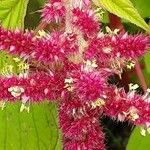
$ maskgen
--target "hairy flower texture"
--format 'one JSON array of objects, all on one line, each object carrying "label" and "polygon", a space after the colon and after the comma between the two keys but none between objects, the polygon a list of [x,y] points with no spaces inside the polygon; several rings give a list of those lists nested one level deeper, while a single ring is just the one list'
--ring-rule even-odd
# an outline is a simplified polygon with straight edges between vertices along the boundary
[{"label": "hairy flower texture", "polygon": [[91,9],[91,4],[92,6],[91,1],[92,0],[81,0],[75,1],[77,0],[72,0],[72,4],[73,8],[77,8],[84,9],[84,10]]},{"label": "hairy flower texture", "polygon": [[27,31],[28,32],[23,33],[19,30],[18,29],[14,31],[7,30],[2,28],[1,26],[0,29],[0,50],[5,50],[12,54],[18,55],[22,57],[28,58],[30,54],[34,48],[33,49],[34,45],[34,40],[33,35],[32,33]]},{"label": "hairy flower texture", "polygon": [[56,22],[56,23],[60,22],[65,19],[65,7],[64,7],[62,2],[60,1],[62,0],[54,0],[56,1],[52,0],[54,1],[49,1],[49,2],[45,4],[44,9],[43,7],[41,16],[43,20],[44,21],[48,23],[52,22]]},{"label": "hairy flower texture", "polygon": [[45,38],[38,40],[35,45],[35,51],[33,51],[32,56],[34,59],[39,61],[42,62],[48,63],[60,60],[64,60],[65,56],[65,54],[64,50],[60,47],[59,43],[56,43],[57,40],[54,40],[54,41],[49,38]]},{"label": "hairy flower texture", "polygon": [[106,85],[107,77],[102,76],[100,73],[100,72],[95,71],[91,72],[84,72],[80,71],[82,72],[73,72],[72,76],[71,77],[73,80],[73,85],[72,83],[73,89],[73,91],[75,91],[79,98],[82,102],[83,104],[87,102],[90,102],[95,101],[99,98],[100,98]]},{"label": "hairy flower texture", "polygon": [[117,50],[115,50],[119,55],[120,53],[120,57],[124,57],[128,59],[130,58],[134,58],[139,57],[145,54],[146,51],[149,47],[150,49],[150,37],[149,37],[145,35],[140,34],[138,35],[128,35],[127,33],[123,35],[121,35],[115,36],[117,37],[113,39],[113,43],[114,43],[116,48],[115,49]]},{"label": "hairy flower texture", "polygon": [[78,46],[76,42],[76,35],[74,34],[67,34],[67,35],[59,33],[54,33],[49,37],[43,38],[38,40],[35,44],[34,50],[31,56],[31,58],[35,58],[34,59],[44,63],[48,63],[56,61],[64,61],[69,55],[70,54],[78,51]]},{"label": "hairy flower texture", "polygon": [[141,96],[141,95],[136,94],[135,91],[130,91],[127,93],[125,93],[124,89],[110,88],[112,89],[108,90],[106,101],[105,109],[104,110],[106,115],[107,115],[114,119],[116,118],[117,119],[120,121],[129,121],[134,124],[140,126],[144,126],[148,128],[150,127],[150,117],[149,119],[150,113],[150,108],[149,97],[147,93],[142,97]]},{"label": "hairy flower texture", "polygon": [[98,64],[101,63],[108,63],[108,61],[110,61],[113,57],[114,59],[114,57],[113,53],[115,48],[113,44],[112,39],[110,36],[106,36],[104,37],[98,38],[94,38],[93,41],[92,39],[88,47],[85,52],[84,57],[85,55],[85,59],[89,59],[90,60],[96,59],[96,60]]},{"label": "hairy flower texture", "polygon": [[69,56],[69,54],[76,52],[78,52],[78,47],[76,39],[76,34],[72,33],[68,34],[65,33],[65,34],[55,32],[48,36],[49,37],[44,37],[39,39],[33,36],[34,35],[30,32],[22,33],[18,30],[14,31],[8,31],[2,28],[0,28],[0,50],[4,50],[10,53],[15,55],[19,55],[27,59],[28,58],[44,63],[50,63],[58,60],[63,61]]},{"label": "hairy flower texture", "polygon": [[96,38],[91,41],[86,51],[85,52],[85,59],[96,59],[98,63],[103,63],[108,64],[108,61],[120,58],[124,58],[127,59],[127,60],[136,58],[143,55],[150,46],[150,38],[147,36],[141,34],[139,35],[134,35],[134,36],[126,34],[122,35],[123,34],[111,36],[108,35],[101,37]]},{"label": "hairy flower texture", "polygon": [[85,35],[88,37],[92,37],[96,35],[100,29],[100,25],[95,16],[94,17],[94,12],[91,10],[80,10],[79,8],[75,8],[72,10],[73,14],[73,19],[72,21],[73,25],[77,26],[83,33]]},{"label": "hairy flower texture", "polygon": [[61,91],[64,85],[59,80],[59,78],[55,78],[54,76],[48,75],[44,73],[37,73],[39,74],[34,74],[30,76],[27,78],[12,77],[8,78],[0,78],[0,99],[6,100],[9,101],[17,99],[21,99],[24,97],[25,97],[34,102],[39,101],[45,100],[46,99],[51,100],[55,100],[60,97],[61,93]]},{"label": "hairy flower texture", "polygon": [[[101,128],[99,127],[98,118],[101,113],[100,111],[97,111],[93,109],[88,105],[84,105],[84,108],[80,107],[79,106],[78,98],[76,98],[72,95],[68,95],[68,99],[64,100],[60,107],[59,112],[60,126],[63,132],[64,148],[66,150],[70,150],[70,148],[75,149],[73,150],[82,149],[91,149],[104,150],[104,133],[103,133]],[[67,110],[65,112],[64,109],[65,109]],[[68,108],[70,109],[66,109],[66,108]],[[75,102],[76,100],[76,104]]]},{"label": "hairy flower texture", "polygon": [[[103,150],[105,149],[104,142],[104,134],[99,126],[92,123],[92,125],[91,125],[87,135],[85,135],[86,137],[85,139],[81,141],[79,140],[75,141],[77,140],[67,139],[68,138],[64,139],[65,141],[64,146],[64,150],[69,150],[71,149],[76,150],[80,149],[85,150],[91,150],[89,149],[98,150]],[[80,130],[82,126],[78,129]],[[88,123],[90,122],[85,122]]]}]

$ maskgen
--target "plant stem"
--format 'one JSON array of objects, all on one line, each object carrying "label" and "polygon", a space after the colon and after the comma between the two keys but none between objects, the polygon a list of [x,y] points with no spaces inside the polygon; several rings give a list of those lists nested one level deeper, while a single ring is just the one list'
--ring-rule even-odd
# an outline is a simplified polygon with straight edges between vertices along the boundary
[{"label": "plant stem", "polygon": [[135,67],[136,73],[139,79],[141,85],[144,92],[145,94],[147,90],[147,85],[143,74],[142,71],[140,64],[138,60],[139,59],[135,59],[136,65],[135,63]]},{"label": "plant stem", "polygon": [[39,25],[38,25],[34,31],[34,35],[36,35],[37,34],[39,30],[43,30],[47,25],[47,23],[42,21],[41,21]]},{"label": "plant stem", "polygon": [[112,30],[115,30],[116,28],[120,30],[120,32],[125,32],[125,30],[121,22],[121,19],[115,15],[110,13],[109,14],[109,25]]}]

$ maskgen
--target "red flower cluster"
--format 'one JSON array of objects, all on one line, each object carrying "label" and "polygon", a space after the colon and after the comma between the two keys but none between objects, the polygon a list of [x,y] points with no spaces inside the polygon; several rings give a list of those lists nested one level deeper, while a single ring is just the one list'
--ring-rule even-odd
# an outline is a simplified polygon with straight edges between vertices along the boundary
[{"label": "red flower cluster", "polygon": [[34,35],[30,32],[22,33],[20,31],[16,30],[15,32],[3,29],[4,28],[0,27],[0,50],[5,50],[10,53],[16,55],[20,56],[26,59],[31,59],[45,63],[61,60],[63,61],[70,53],[76,52],[78,51],[78,47],[76,39],[76,34],[67,34],[57,33],[57,32],[50,35],[50,36],[39,39],[39,38],[32,36]]},{"label": "red flower cluster", "polygon": [[82,103],[83,104],[88,102],[89,103],[96,100],[96,99],[100,98],[103,93],[104,90],[106,86],[107,80],[107,76],[106,78],[102,76],[103,75],[99,72],[95,71],[89,72],[80,71],[76,72],[73,72],[75,73],[71,76],[73,80],[73,85],[72,83],[73,89],[76,93],[78,96],[78,97]]},{"label": "red flower cluster", "polygon": [[83,33],[84,34],[88,37],[92,37],[96,35],[100,29],[100,25],[98,21],[94,15],[94,12],[91,10],[81,10],[78,8],[76,8],[72,10],[73,12],[73,25],[74,25],[80,29]]},{"label": "red flower cluster", "polygon": [[64,83],[60,81],[59,80],[57,77],[40,72],[39,73],[33,74],[27,77],[28,78],[18,77],[9,77],[11,78],[1,77],[0,80],[0,98],[1,100],[12,101],[19,99],[23,100],[24,98],[28,98],[29,101],[36,102],[41,101],[46,99],[51,100],[57,99],[60,98],[62,89],[63,89]]},{"label": "red flower cluster", "polygon": [[33,35],[32,33],[27,31],[28,32],[23,33],[17,29],[17,30],[13,32],[9,30],[6,30],[1,27],[0,28],[0,50],[5,50],[12,54],[16,54],[22,57],[23,55],[23,57],[27,57],[28,59],[28,57],[31,53],[33,49],[34,44],[34,40]]},{"label": "red flower cluster", "polygon": [[150,111],[149,94],[149,92],[148,92],[143,96],[141,97],[140,95],[136,94],[134,90],[127,93],[125,93],[124,89],[117,89],[116,87],[114,88],[110,88],[107,92],[106,104],[104,110],[105,114],[109,116],[114,119],[116,118],[117,119],[120,121],[129,121],[134,124],[139,126],[143,126],[144,124],[148,129],[150,126],[150,117],[149,119]]},{"label": "red flower cluster", "polygon": [[48,63],[56,61],[64,61],[69,54],[78,51],[78,45],[76,43],[76,35],[74,34],[69,34],[65,35],[60,33],[52,33],[54,34],[49,37],[38,40],[37,41],[35,44],[35,46],[31,55],[31,59],[32,58],[41,62]]},{"label": "red flower cluster", "polygon": [[60,1],[62,0],[54,0],[50,2],[45,4],[44,8],[43,8],[41,17],[44,19],[42,20],[48,23],[53,22],[57,22],[57,23],[62,21],[63,19],[64,21],[65,15],[65,7],[64,7],[62,2]]},{"label": "red flower cluster", "polygon": [[133,35],[129,35],[126,33],[122,35],[117,35],[111,36],[107,35],[102,37],[98,37],[92,40],[89,45],[86,51],[85,52],[85,59],[91,59],[89,60],[95,59],[100,63],[107,63],[108,61],[113,59],[117,57],[128,59],[133,59],[143,55],[150,46],[150,39],[148,36],[144,35],[141,34],[132,36]]},{"label": "red flower cluster", "polygon": [[[68,33],[62,29],[51,33],[47,33],[43,36],[39,37],[28,31],[24,33],[18,30],[14,31],[7,30],[0,27],[0,50],[22,57],[29,63],[30,67],[26,77],[13,76],[8,78],[9,77],[0,76],[0,100],[8,101],[12,101],[19,99],[25,102],[31,101],[36,102],[47,99],[59,102],[59,118],[60,128],[62,129],[64,146],[64,150],[105,150],[104,135],[99,123],[99,117],[106,115],[114,119],[121,121],[127,120],[136,125],[142,126],[146,128],[150,128],[150,111],[149,96],[147,92],[144,96],[136,94],[135,89],[131,89],[127,94],[123,88],[118,88],[109,84],[108,80],[110,75],[120,72],[129,60],[132,61],[136,58],[142,56],[150,46],[150,37],[141,34],[133,36],[126,34],[110,34],[100,33],[100,26],[91,8],[90,0],[80,0],[80,7],[70,7],[72,14],[70,22],[72,32]],[[65,24],[66,12],[65,3],[69,1],[53,0],[45,5],[42,11],[42,19],[48,23],[55,20],[56,21],[64,19],[64,28]]]}]

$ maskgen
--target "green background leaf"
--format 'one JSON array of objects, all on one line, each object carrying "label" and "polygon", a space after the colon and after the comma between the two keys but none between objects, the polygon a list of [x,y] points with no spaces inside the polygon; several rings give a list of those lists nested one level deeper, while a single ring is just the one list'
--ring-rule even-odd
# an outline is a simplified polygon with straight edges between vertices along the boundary
[{"label": "green background leaf", "polygon": [[150,75],[150,52],[149,52],[144,56],[145,68],[148,74],[149,73]]},{"label": "green background leaf", "polygon": [[140,14],[143,18],[149,18],[150,16],[150,0],[143,0],[145,1],[141,0],[132,0],[132,1],[134,5],[137,9]]},{"label": "green background leaf", "polygon": [[13,29],[17,27],[23,29],[24,27],[24,18],[26,13],[27,3],[28,5],[28,0],[4,0],[0,1],[0,19],[3,26],[7,28]]},{"label": "green background leaf", "polygon": [[95,0],[97,2],[96,4],[101,6],[111,13],[112,13],[120,17],[129,21],[134,24],[135,24],[150,33],[150,27],[146,24],[144,20],[139,14],[137,10],[136,10],[131,2],[132,1],[126,0]]},{"label": "green background leaf", "polygon": [[150,148],[150,135],[147,134],[145,137],[140,134],[140,128],[135,128],[134,131],[133,131],[128,143],[127,148],[126,150],[149,150]]},{"label": "green background leaf", "polygon": [[36,104],[32,104],[30,107],[30,112],[28,113],[24,111],[25,112],[20,112],[20,103],[8,103],[4,109],[4,111],[0,110],[0,149],[3,150],[61,150],[61,135],[58,128],[57,116],[57,108],[56,104],[52,103],[44,102],[45,103]]},{"label": "green background leaf", "polygon": [[27,14],[25,18],[25,27],[29,29],[32,29],[36,28],[36,25],[37,27],[39,23],[41,18],[40,19],[40,14],[39,10],[41,10],[43,8],[44,2],[48,1],[46,0],[30,0],[28,4],[27,13]]}]

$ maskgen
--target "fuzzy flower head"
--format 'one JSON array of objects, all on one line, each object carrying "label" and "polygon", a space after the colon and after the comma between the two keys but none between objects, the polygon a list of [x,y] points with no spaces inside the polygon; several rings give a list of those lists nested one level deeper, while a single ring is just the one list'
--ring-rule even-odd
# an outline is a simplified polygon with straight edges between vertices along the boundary
[{"label": "fuzzy flower head", "polygon": [[114,47],[112,43],[112,38],[109,36],[107,37],[96,38],[92,40],[87,49],[85,52],[85,59],[97,59],[95,60],[99,63],[104,63],[108,62],[108,60],[112,59],[114,50]]},{"label": "fuzzy flower head", "polygon": [[52,62],[59,61],[64,62],[69,56],[71,54],[78,51],[78,46],[76,40],[76,34],[64,34],[60,32],[54,32],[51,36],[45,37],[40,39],[35,42],[35,50],[31,55],[32,58],[39,61],[44,63],[49,64]]},{"label": "fuzzy flower head", "polygon": [[150,38],[148,36],[144,35],[141,34],[132,36],[127,34],[126,32],[124,35],[119,35],[114,38],[113,42],[116,48],[116,52],[121,55],[120,56],[120,57],[124,57],[128,59],[132,58],[136,58],[141,56],[145,54],[146,51],[150,45]]},{"label": "fuzzy flower head", "polygon": [[83,33],[84,34],[88,37],[92,37],[96,35],[100,29],[100,25],[95,16],[94,17],[94,12],[91,10],[81,10],[78,8],[74,8],[72,12],[73,12],[73,19],[72,21],[73,25],[74,25],[80,29]]},{"label": "fuzzy flower head", "polygon": [[71,77],[72,77],[72,82],[73,80],[72,86],[72,90],[75,91],[79,98],[82,103],[90,102],[95,101],[102,96],[100,95],[102,94],[105,87],[106,82],[107,78],[102,76],[101,75],[99,72],[74,72]]},{"label": "fuzzy flower head", "polygon": [[64,21],[65,13],[65,7],[64,7],[62,2],[60,1],[54,1],[50,2],[47,2],[49,3],[45,4],[44,8],[43,8],[41,17],[44,19],[42,20],[48,23],[52,22],[56,22],[57,23],[62,21],[63,19]]},{"label": "fuzzy flower head", "polygon": [[22,57],[29,58],[29,56],[31,52],[34,48],[32,47],[34,47],[34,43],[35,39],[33,37],[33,33],[28,31],[27,31],[24,33],[21,32],[21,31],[17,29],[13,32],[9,30],[3,29],[0,25],[0,50],[4,50],[5,49],[11,53],[12,54],[18,55]]}]

